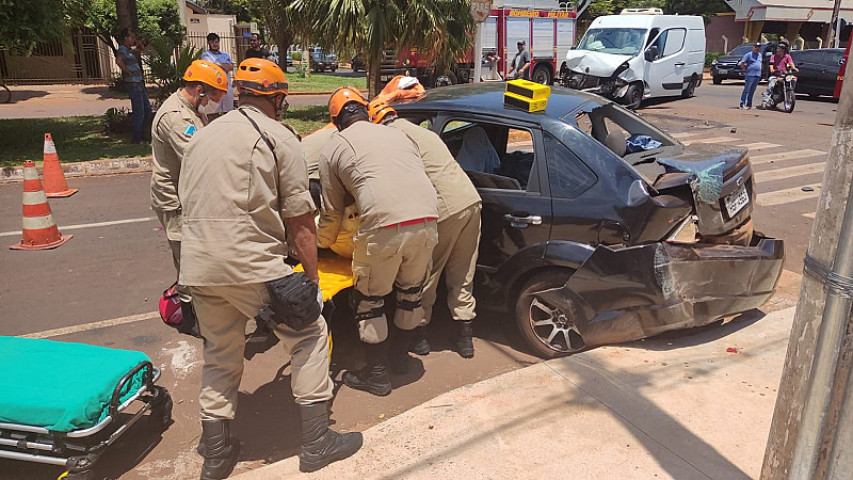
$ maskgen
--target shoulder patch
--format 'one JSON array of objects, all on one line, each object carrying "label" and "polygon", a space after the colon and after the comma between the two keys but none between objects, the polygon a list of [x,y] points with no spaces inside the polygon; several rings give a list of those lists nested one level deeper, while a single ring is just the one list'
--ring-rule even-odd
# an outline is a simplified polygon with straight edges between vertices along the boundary
[{"label": "shoulder patch", "polygon": [[184,130],[184,134],[189,136],[193,135],[196,131],[196,127],[193,125],[188,125],[190,126],[186,126]]}]

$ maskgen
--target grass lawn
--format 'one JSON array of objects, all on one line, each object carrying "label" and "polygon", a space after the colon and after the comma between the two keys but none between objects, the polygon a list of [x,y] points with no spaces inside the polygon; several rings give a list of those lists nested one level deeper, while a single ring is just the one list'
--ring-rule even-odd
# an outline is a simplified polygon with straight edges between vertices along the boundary
[{"label": "grass lawn", "polygon": [[[0,119],[0,167],[21,166],[26,159],[42,163],[44,133],[51,133],[61,162],[76,162],[112,158],[127,158],[147,156],[151,154],[150,144],[130,144],[128,135],[108,135],[104,133],[104,116],[83,116],[73,117],[34,119]],[[284,122],[290,125],[302,135],[309,133],[322,127],[329,121],[328,111],[325,106],[293,108],[286,112]]]},{"label": "grass lawn", "polygon": [[330,73],[311,73],[309,77],[303,78],[294,73],[289,73],[287,77],[290,92],[330,92],[341,86],[353,86],[359,89],[366,89],[366,76],[354,77],[342,76]]}]

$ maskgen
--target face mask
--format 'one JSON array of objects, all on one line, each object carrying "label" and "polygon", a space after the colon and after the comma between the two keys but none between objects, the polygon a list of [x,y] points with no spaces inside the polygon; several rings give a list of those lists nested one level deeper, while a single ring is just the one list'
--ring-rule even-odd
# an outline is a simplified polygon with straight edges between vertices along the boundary
[{"label": "face mask", "polygon": [[288,104],[285,98],[282,98],[282,100],[277,109],[276,107],[275,117],[278,122],[282,121],[284,112],[288,109]]},{"label": "face mask", "polygon": [[216,113],[219,108],[220,103],[212,100],[213,99],[208,99],[208,103],[205,105],[201,103],[199,104],[198,109],[199,113],[206,114],[211,114]]}]

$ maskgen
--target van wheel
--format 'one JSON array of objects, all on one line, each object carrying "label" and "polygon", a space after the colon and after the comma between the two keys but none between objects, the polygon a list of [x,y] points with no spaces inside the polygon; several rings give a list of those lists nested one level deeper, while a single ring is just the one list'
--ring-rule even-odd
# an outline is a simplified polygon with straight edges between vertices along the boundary
[{"label": "van wheel", "polygon": [[713,84],[718,85],[720,85],[723,81],[723,77],[721,76],[713,76],[712,80]]},{"label": "van wheel", "polygon": [[695,96],[695,90],[697,81],[695,75],[694,75],[689,82],[687,87],[682,91],[682,98],[690,98]]},{"label": "van wheel", "polygon": [[642,101],[643,97],[643,93],[642,89],[640,85],[635,83],[636,84],[631,84],[628,88],[624,98],[624,104],[627,109],[632,110],[636,110],[640,105]]},{"label": "van wheel", "polygon": [[550,85],[553,81],[550,69],[545,66],[539,66],[534,69],[533,74],[531,78],[532,81],[538,83],[545,85]]},{"label": "van wheel", "polygon": [[534,354],[542,358],[549,359],[582,351],[586,346],[574,322],[575,312],[564,312],[549,304],[547,300],[537,296],[538,292],[563,287],[574,271],[567,270],[552,270],[541,272],[533,277],[523,285],[516,300],[515,315],[516,324],[525,342]]}]

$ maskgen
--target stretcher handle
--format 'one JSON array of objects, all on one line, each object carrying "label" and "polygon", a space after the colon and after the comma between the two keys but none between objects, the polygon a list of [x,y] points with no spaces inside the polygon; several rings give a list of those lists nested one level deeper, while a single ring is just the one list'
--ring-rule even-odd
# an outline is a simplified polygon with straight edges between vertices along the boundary
[{"label": "stretcher handle", "polygon": [[143,385],[150,388],[153,387],[153,366],[150,361],[143,361],[122,377],[115,388],[112,395],[109,406],[109,415],[116,419],[118,413],[118,409],[123,388],[138,372],[147,367],[148,367],[143,376]]}]

